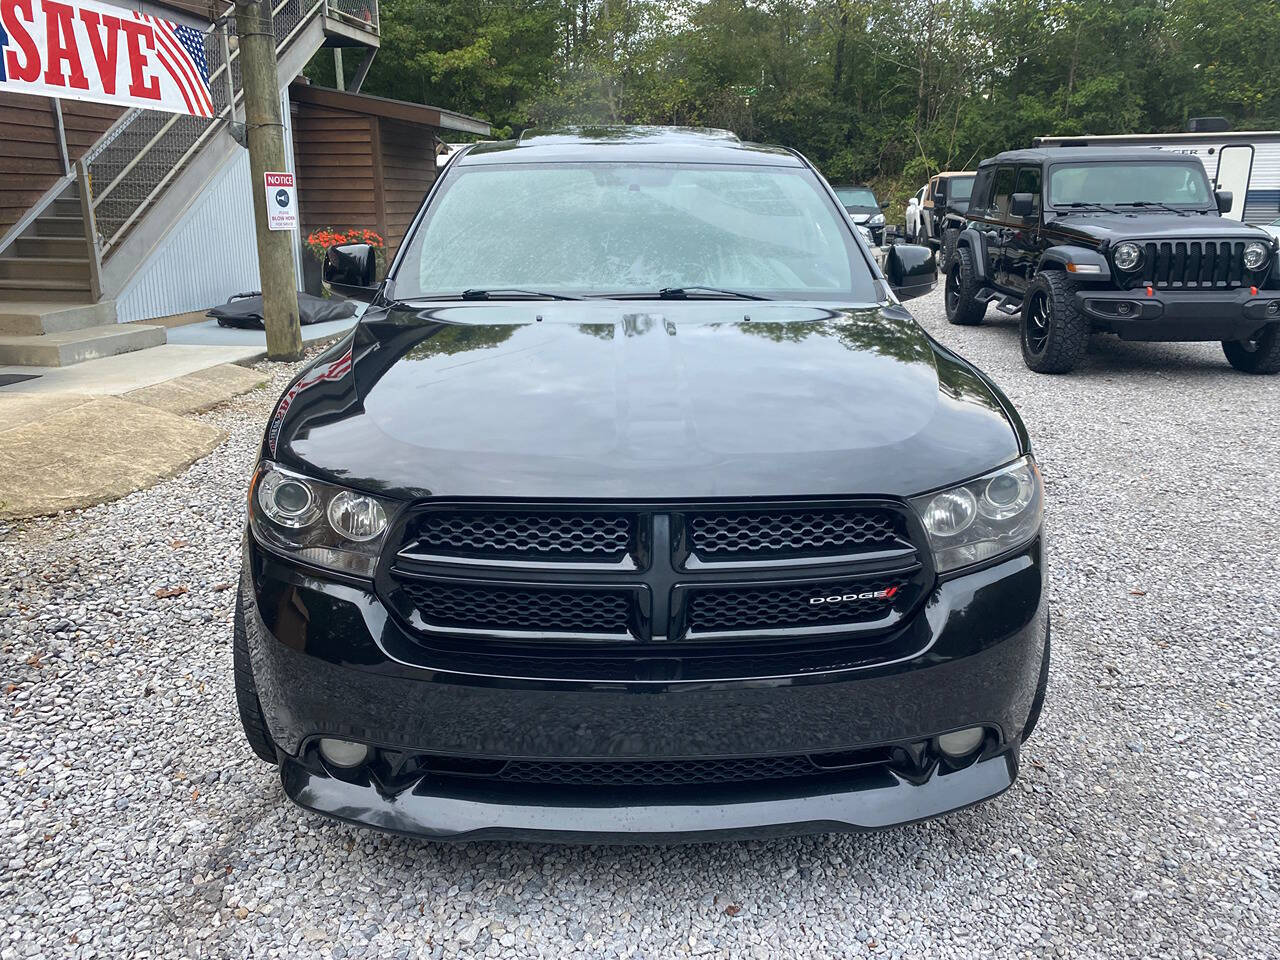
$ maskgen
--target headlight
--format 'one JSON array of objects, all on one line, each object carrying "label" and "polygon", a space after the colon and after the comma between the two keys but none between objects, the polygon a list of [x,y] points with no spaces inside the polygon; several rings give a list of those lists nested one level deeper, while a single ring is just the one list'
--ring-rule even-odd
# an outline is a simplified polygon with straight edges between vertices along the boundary
[{"label": "headlight", "polygon": [[885,218],[882,213],[878,213],[872,216],[868,222],[872,226],[879,226],[885,224]]},{"label": "headlight", "polygon": [[310,478],[283,469],[265,459],[260,463],[251,483],[249,518],[253,536],[265,548],[301,561],[345,573],[366,577],[373,575],[395,502]]},{"label": "headlight", "polygon": [[1042,486],[1038,469],[1032,457],[1025,457],[1012,464],[978,479],[949,489],[913,499],[912,504],[920,515],[929,538],[938,572],[946,572],[999,555],[1029,542],[1039,532],[1042,515]]},{"label": "headlight", "polygon": [[1119,243],[1114,249],[1112,255],[1115,266],[1122,271],[1131,271],[1137,268],[1142,258],[1141,248],[1136,244],[1129,242]]},{"label": "headlight", "polygon": [[1257,241],[1252,241],[1244,248],[1243,259],[1245,267],[1251,271],[1257,271],[1267,262],[1270,251],[1266,245]]}]

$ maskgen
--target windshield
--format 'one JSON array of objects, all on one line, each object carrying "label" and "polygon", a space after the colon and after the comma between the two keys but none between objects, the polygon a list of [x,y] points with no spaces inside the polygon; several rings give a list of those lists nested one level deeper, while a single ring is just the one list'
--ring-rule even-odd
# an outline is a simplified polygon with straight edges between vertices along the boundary
[{"label": "windshield", "polygon": [[1112,163],[1057,164],[1051,170],[1049,181],[1049,204],[1059,206],[1075,203],[1108,205],[1140,203],[1203,207],[1210,205],[1212,195],[1203,167],[1199,163],[1141,162],[1124,161]]},{"label": "windshield", "polygon": [[948,184],[948,199],[955,201],[966,201],[970,199],[974,178],[975,177],[951,178]]},{"label": "windshield", "polygon": [[834,188],[835,193],[842,204],[847,207],[854,206],[859,207],[878,208],[878,202],[873,192],[868,187],[850,186],[839,186]]},{"label": "windshield", "polygon": [[576,296],[654,296],[664,288],[712,287],[780,299],[836,299],[875,302],[873,275],[859,256],[843,211],[832,205],[812,173],[804,168],[665,163],[557,162],[452,167],[406,248],[393,277],[397,299],[455,295],[467,289],[526,289]]}]

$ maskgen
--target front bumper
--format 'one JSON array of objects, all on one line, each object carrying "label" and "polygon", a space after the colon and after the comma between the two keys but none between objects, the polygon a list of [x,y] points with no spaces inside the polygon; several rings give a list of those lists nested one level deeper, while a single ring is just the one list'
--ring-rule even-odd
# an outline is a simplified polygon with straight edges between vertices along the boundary
[{"label": "front bumper", "polygon": [[1146,341],[1200,341],[1249,339],[1268,324],[1280,322],[1280,291],[1260,290],[1255,294],[1250,288],[1190,290],[1154,289],[1150,297],[1143,286],[1131,290],[1091,289],[1086,287],[1076,292],[1078,306],[1095,324],[1127,340]]},{"label": "front bumper", "polygon": [[[519,836],[564,840],[668,840],[874,829],[931,817],[996,796],[1011,785],[1017,773],[1018,747],[1033,701],[1046,646],[1047,604],[1039,540],[1025,551],[994,566],[939,584],[907,627],[915,653],[895,663],[781,676],[715,680],[614,682],[501,676],[435,668],[368,587],[332,582],[246,545],[245,612],[254,676],[267,724],[280,752],[285,793],[308,809],[377,828],[445,840]],[[315,738],[333,736],[365,742],[387,754],[461,758],[591,760],[761,757],[859,750],[870,746],[925,741],[938,734],[981,723],[991,734],[979,758],[956,768],[937,758],[909,771],[885,763],[803,780],[627,789],[550,787],[431,775],[395,782],[329,769],[316,757]]]}]

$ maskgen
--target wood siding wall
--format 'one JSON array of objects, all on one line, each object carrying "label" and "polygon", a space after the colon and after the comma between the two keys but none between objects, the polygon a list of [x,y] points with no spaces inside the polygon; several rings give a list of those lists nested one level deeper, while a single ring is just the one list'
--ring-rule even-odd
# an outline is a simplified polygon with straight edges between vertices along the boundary
[{"label": "wood siding wall", "polygon": [[436,175],[434,129],[370,115],[337,110],[306,103],[295,103],[293,121],[295,162],[298,174],[300,219],[304,233],[320,227],[374,229],[388,241],[389,253],[395,250]]},{"label": "wood siding wall", "polygon": [[[53,104],[50,99],[26,95],[0,93],[0,236],[10,228],[64,173]],[[124,111],[120,108],[84,102],[64,100],[62,104],[63,119],[70,159],[74,162],[85,153]]]},{"label": "wood siding wall", "polygon": [[382,117],[379,121],[386,231],[384,235],[391,251],[398,247],[423,199],[435,180],[438,173],[435,154],[436,138],[432,129],[387,119]]},{"label": "wood siding wall", "polygon": [[375,118],[308,105],[299,105],[293,122],[295,162],[298,181],[300,219],[304,232],[327,226],[338,228],[362,227],[377,230],[385,235],[380,223],[375,184],[374,148]]}]

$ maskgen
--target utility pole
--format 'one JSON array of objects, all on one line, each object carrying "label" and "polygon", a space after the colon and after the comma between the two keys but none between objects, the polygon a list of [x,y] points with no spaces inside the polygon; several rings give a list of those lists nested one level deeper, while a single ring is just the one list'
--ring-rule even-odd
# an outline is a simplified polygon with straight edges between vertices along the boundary
[{"label": "utility pole", "polygon": [[285,155],[276,54],[276,43],[269,0],[235,0],[235,13],[244,91],[246,131],[250,161],[258,256],[264,305],[263,310],[269,360],[296,361],[303,353],[297,300],[297,286],[290,230],[269,230],[264,173],[285,171]]}]

